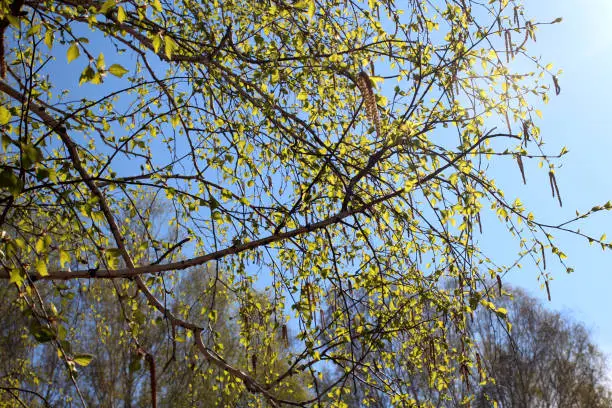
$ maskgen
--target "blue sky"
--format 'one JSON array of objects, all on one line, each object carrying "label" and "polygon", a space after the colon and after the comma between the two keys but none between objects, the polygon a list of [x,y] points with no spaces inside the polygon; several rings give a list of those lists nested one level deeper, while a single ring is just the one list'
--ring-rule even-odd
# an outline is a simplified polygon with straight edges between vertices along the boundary
[{"label": "blue sky", "polygon": [[[556,171],[563,202],[561,210],[551,195],[546,172],[537,170],[537,166],[529,166],[527,170],[528,185],[524,187],[515,182],[510,185],[512,190],[506,189],[507,198],[518,196],[541,220],[553,223],[571,218],[576,210],[583,211],[612,199],[612,132],[608,123],[612,114],[612,0],[525,0],[526,14],[537,21],[546,22],[562,16],[563,20],[560,24],[542,26],[537,33],[537,43],[528,49],[532,55],[540,55],[544,63],[552,62],[556,69],[564,70],[559,80],[563,92],[558,96],[552,96],[548,105],[540,106],[545,116],[539,124],[550,152],[558,152],[564,145],[571,151],[558,164],[563,165]],[[525,288],[531,293],[544,300],[550,308],[567,312],[578,321],[582,321],[592,331],[594,339],[604,351],[612,355],[612,276],[612,253],[577,238],[558,233],[554,235],[569,258],[567,263],[575,268],[575,273],[568,275],[560,268],[554,271],[554,280],[551,285],[552,302],[546,301],[546,292],[540,289],[536,271],[528,264],[511,274],[509,281]],[[605,232],[612,238],[612,213],[603,212],[579,225],[581,229],[598,237]],[[516,181],[521,176],[515,166],[507,169],[517,173],[509,175]],[[503,258],[504,244],[492,250]]]}]

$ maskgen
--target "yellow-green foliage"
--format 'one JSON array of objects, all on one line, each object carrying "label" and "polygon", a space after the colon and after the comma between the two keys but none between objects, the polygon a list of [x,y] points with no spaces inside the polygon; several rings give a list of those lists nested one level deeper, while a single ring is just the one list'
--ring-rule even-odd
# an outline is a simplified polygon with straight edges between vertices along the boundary
[{"label": "yellow-green foliage", "polygon": [[[482,373],[467,324],[477,308],[488,308],[504,319],[506,311],[495,306],[503,274],[516,264],[500,265],[478,246],[479,235],[500,234],[494,220],[520,243],[517,261],[530,261],[548,283],[546,260],[564,265],[564,255],[551,238],[554,227],[540,223],[518,199],[505,197],[494,171],[500,163],[517,162],[516,183],[526,181],[527,162],[538,161],[548,174],[553,195],[561,201],[553,167],[558,154],[544,151],[538,103],[547,101],[550,84],[558,85],[557,73],[526,52],[540,26],[518,0],[485,1],[225,0],[40,1],[35,3],[12,0],[10,15],[4,16],[7,74],[0,82],[2,141],[0,177],[1,276],[20,290],[15,298],[32,321],[31,334],[54,348],[70,379],[69,392],[79,402],[78,378],[106,348],[86,341],[73,347],[82,291],[90,290],[82,319],[97,331],[91,342],[114,343],[146,367],[152,357],[157,363],[157,384],[149,374],[134,390],[151,392],[142,401],[165,398],[164,375],[183,375],[185,393],[196,406],[207,392],[221,404],[345,406],[352,397],[365,405],[378,401],[399,406],[414,406],[424,386],[447,398],[451,385]],[[421,374],[421,384],[411,384],[394,369],[400,354],[404,369]],[[154,332],[166,340],[163,348],[150,340]],[[470,401],[467,390],[453,401]],[[499,282],[499,289],[485,286],[485,281]],[[588,238],[607,248],[605,239]]]}]

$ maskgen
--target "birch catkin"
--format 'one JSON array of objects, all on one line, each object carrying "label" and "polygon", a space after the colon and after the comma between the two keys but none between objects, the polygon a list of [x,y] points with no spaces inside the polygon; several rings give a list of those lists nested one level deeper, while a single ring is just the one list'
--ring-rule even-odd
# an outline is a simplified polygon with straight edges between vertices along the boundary
[{"label": "birch catkin", "polygon": [[371,80],[367,74],[363,71],[358,74],[356,84],[360,91],[361,92],[366,110],[366,115],[371,124],[374,126],[377,136],[380,137],[380,121],[376,99],[373,89]]}]

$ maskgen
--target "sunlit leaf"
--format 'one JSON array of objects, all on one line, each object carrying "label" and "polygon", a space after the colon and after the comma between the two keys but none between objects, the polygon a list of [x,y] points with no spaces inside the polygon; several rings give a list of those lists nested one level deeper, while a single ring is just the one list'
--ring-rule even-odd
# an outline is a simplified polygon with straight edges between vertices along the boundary
[{"label": "sunlit leaf", "polygon": [[47,29],[45,33],[44,42],[46,46],[50,49],[53,47],[54,39],[54,33],[52,30],[48,29]]},{"label": "sunlit leaf", "polygon": [[79,57],[80,53],[79,47],[78,47],[77,43],[74,43],[68,48],[67,53],[67,59],[68,63],[72,62],[74,60]]},{"label": "sunlit leaf", "polygon": [[120,5],[117,9],[117,20],[119,23],[123,23],[126,19],[127,17],[127,15],[123,7],[121,6]]},{"label": "sunlit leaf", "polygon": [[130,72],[122,66],[118,64],[112,64],[108,69],[109,72],[113,75],[117,77],[121,77],[127,73],[128,72]]},{"label": "sunlit leaf", "polygon": [[4,106],[0,106],[0,125],[5,125],[9,122],[11,118],[11,114],[9,110],[5,107]]},{"label": "sunlit leaf", "polygon": [[161,4],[160,0],[154,0],[151,2],[151,6],[158,12],[162,12],[163,10],[162,4]]},{"label": "sunlit leaf", "polygon": [[176,42],[170,36],[166,35],[165,37],[164,35],[164,44],[165,54],[168,59],[171,59],[174,52],[177,48],[178,46]]},{"label": "sunlit leaf", "polygon": [[92,354],[76,354],[72,359],[77,365],[82,366],[87,366],[90,364],[94,357]]},{"label": "sunlit leaf", "polygon": [[45,259],[38,259],[35,264],[35,268],[37,273],[42,277],[48,276],[49,272],[48,274],[47,264]]}]

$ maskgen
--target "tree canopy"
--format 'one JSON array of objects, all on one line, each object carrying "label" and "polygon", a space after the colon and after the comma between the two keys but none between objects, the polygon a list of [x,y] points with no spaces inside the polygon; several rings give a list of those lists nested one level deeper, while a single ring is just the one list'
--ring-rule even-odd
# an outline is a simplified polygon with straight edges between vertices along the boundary
[{"label": "tree canopy", "polygon": [[[477,309],[488,309],[504,319],[507,309],[495,305],[507,272],[523,263],[539,273],[547,289],[552,265],[568,268],[552,234],[562,230],[608,247],[605,237],[590,237],[574,227],[579,220],[612,206],[611,202],[554,225],[541,223],[518,198],[507,198],[495,175],[499,163],[516,162],[516,182],[526,182],[527,161],[537,161],[549,180],[553,198],[562,204],[554,163],[567,151],[547,152],[538,125],[542,115],[537,106],[560,92],[558,72],[527,51],[543,23],[531,20],[525,7],[516,0],[416,0],[286,0],[249,1],[135,0],[0,0],[0,31],[3,40],[0,88],[2,137],[0,180],[1,276],[17,290],[4,302],[14,302],[26,317],[30,335],[53,348],[77,391],[80,370],[97,359],[95,340],[72,348],[75,329],[104,314],[103,300],[113,296],[124,318],[107,326],[126,338],[124,347],[164,367],[167,356],[145,348],[153,332],[172,343],[189,342],[188,357],[172,365],[201,359],[217,371],[207,380],[235,395],[252,394],[252,405],[339,406],[362,384],[386,394],[391,404],[409,406],[416,404],[407,379],[391,371],[399,341],[411,371],[425,374],[425,385],[444,395],[456,383],[487,377],[468,324]],[[500,230],[485,227],[496,220],[521,245],[514,262],[501,266],[478,243]],[[89,289],[96,293],[86,299],[95,313],[75,314],[76,298]],[[234,329],[242,358],[233,358],[222,331]],[[181,298],[189,285],[203,292],[187,305]],[[155,375],[150,377],[151,403],[156,404]],[[467,404],[474,398],[468,388],[458,402]],[[361,404],[375,403],[376,395],[364,394]],[[192,387],[201,377],[185,378],[185,389]],[[229,293],[236,307],[225,308]],[[299,384],[299,392],[280,392]],[[162,218],[154,206],[166,208]]]}]

